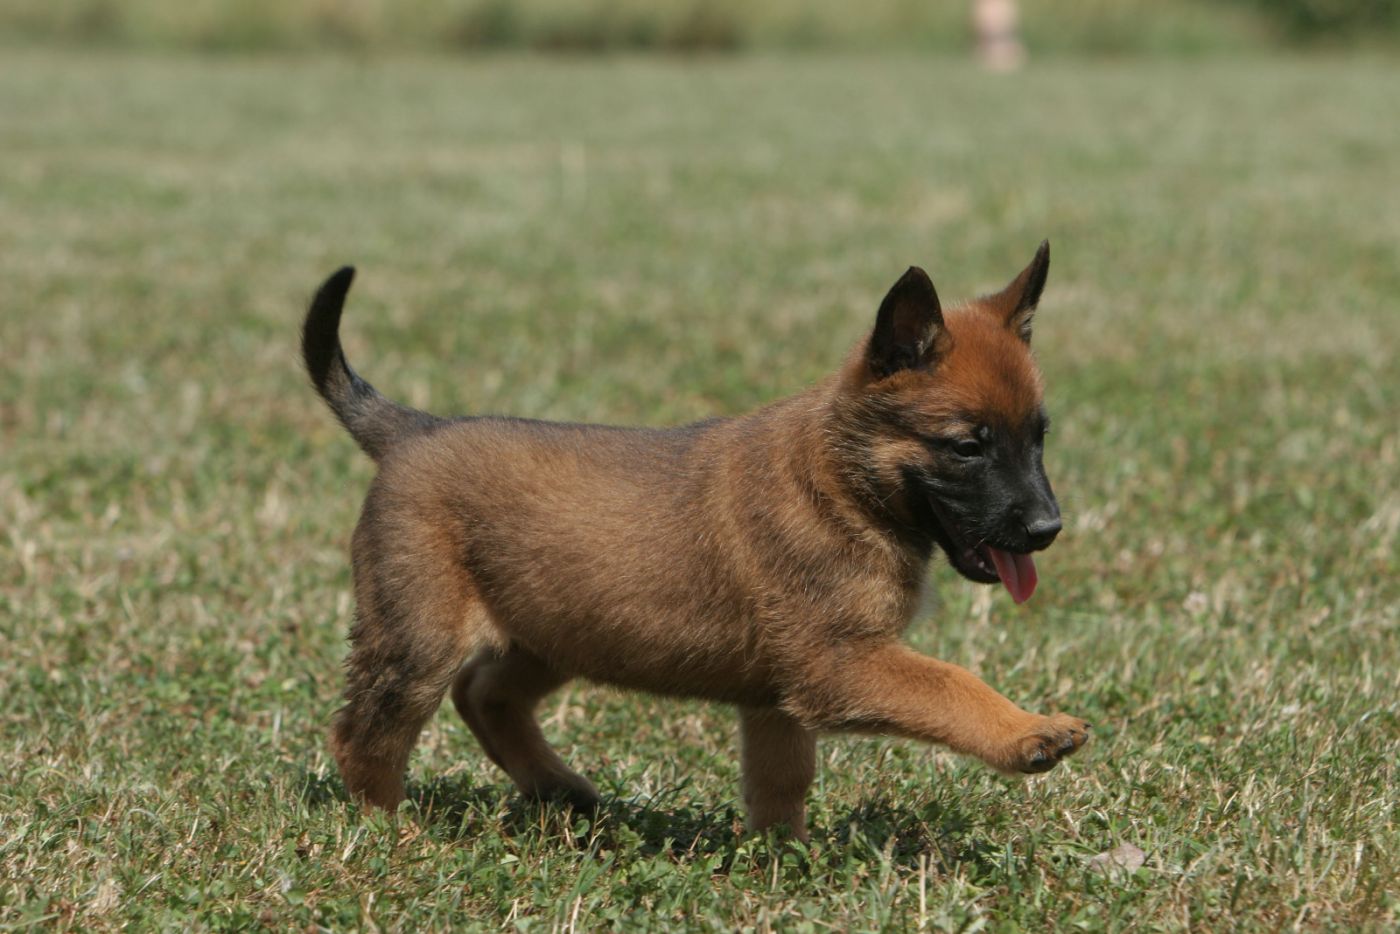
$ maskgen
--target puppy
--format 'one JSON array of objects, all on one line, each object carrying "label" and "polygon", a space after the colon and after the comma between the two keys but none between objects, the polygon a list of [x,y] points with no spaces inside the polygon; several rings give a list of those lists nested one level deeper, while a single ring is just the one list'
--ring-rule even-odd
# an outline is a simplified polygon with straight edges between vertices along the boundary
[{"label": "puppy", "polygon": [[393,810],[403,799],[405,766],[422,728],[447,693],[486,753],[529,796],[591,806],[598,792],[546,743],[533,713],[541,698],[573,678],[736,705],[741,724],[743,793],[751,829],[781,825],[805,839],[805,795],[814,777],[816,736],[831,731],[879,732],[942,744],[1007,773],[1047,771],[1086,742],[1090,725],[1077,717],[1025,712],[962,667],[915,653],[899,641],[919,602],[930,557],[940,549],[958,572],[979,584],[1001,582],[1018,604],[1030,597],[1038,581],[1032,553],[1051,544],[1062,525],[1041,460],[1046,427],[1041,378],[1030,353],[1031,324],[1048,273],[1049,245],[1043,242],[1030,264],[1002,291],[944,311],[927,273],[911,267],[883,297],[871,332],[824,383],[745,415],[665,429],[620,428],[497,417],[442,418],[389,401],[355,373],[343,356],[337,330],[354,269],[340,269],[319,288],[305,320],[302,349],[313,384],[352,437],[379,466],[352,540],[356,609],[344,704],[335,717],[329,741],[349,793],[371,805]]}]

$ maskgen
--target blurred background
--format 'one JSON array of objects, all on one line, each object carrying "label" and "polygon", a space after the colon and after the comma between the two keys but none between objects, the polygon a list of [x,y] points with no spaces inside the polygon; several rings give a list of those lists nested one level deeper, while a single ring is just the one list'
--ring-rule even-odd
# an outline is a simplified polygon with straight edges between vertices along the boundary
[{"label": "blurred background", "polygon": [[[115,929],[993,929],[1394,930],[1400,921],[1400,834],[1394,812],[1400,745],[1400,118],[1400,0],[809,0],[230,0],[0,0],[0,928]],[[1054,259],[1034,334],[1055,426],[1045,456],[1067,522],[1025,607],[932,565],[927,606],[907,633],[915,647],[969,667],[1028,709],[1077,713],[1096,724],[1093,743],[1047,778],[1023,785],[912,742],[844,737],[823,742],[809,851],[785,851],[742,837],[732,713],[717,706],[570,686],[545,703],[545,732],[608,800],[596,818],[529,809],[446,709],[430,724],[410,769],[411,820],[366,820],[348,803],[323,746],[352,618],[347,545],[372,469],[308,387],[297,352],[299,321],[314,286],[342,263],[360,267],[342,331],[350,358],[387,395],[434,411],[657,425],[738,413],[821,380],[868,331],[881,296],[910,263],[927,267],[946,303],[1003,286],[1048,236]],[[1096,856],[1115,851],[1141,866],[1110,877]]]},{"label": "blurred background", "polygon": [[[667,0],[441,0],[189,0],[8,0],[0,9],[0,29],[11,30],[12,38],[149,47],[255,50],[325,48],[467,51],[485,49],[730,51],[748,49],[896,49],[959,53],[968,46],[974,1],[877,0],[856,4],[832,0]],[[1385,46],[1395,43],[1400,24],[1400,4],[1393,0],[1018,0],[1025,41],[1039,53],[1194,54],[1256,50],[1277,46]]]}]

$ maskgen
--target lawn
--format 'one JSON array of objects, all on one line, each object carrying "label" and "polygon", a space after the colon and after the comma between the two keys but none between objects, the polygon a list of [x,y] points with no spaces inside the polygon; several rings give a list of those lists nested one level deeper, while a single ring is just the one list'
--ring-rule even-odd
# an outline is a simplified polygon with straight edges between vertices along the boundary
[{"label": "lawn", "polygon": [[[701,929],[1392,928],[1400,919],[1400,774],[1400,313],[1400,66],[1378,59],[1042,63],[1015,77],[989,78],[954,60],[859,57],[645,59],[193,57],[8,50],[0,65],[0,927],[112,928]],[[448,708],[431,723],[410,769],[411,802],[394,822],[350,806],[323,745],[351,615],[347,541],[372,470],[305,383],[295,344],[304,303],[322,276],[346,261],[361,267],[344,328],[350,357],[387,394],[435,410],[659,425],[740,411],[818,380],[864,332],[884,291],[911,262],[928,267],[946,301],[1001,285],[1048,236],[1055,256],[1035,335],[1055,422],[1046,461],[1066,515],[1066,532],[1041,561],[1041,589],[1026,607],[932,567],[934,598],[908,634],[915,646],[969,667],[1027,708],[1079,713],[1096,724],[1092,744],[1054,773],[1023,783],[912,742],[833,736],[822,743],[808,849],[742,834],[733,714],[725,708],[571,686],[545,704],[546,731],[608,799],[596,819],[522,803]],[[1128,844],[1146,854],[1136,871],[1097,869],[1091,857]]]}]

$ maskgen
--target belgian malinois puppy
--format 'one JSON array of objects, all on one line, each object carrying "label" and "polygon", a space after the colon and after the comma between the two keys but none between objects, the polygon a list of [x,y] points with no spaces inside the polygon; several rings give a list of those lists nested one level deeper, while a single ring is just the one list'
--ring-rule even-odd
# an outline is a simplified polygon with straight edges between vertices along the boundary
[{"label": "belgian malinois puppy", "polygon": [[404,798],[405,765],[422,728],[447,694],[486,752],[527,796],[596,805],[597,791],[546,743],[533,714],[540,699],[572,678],[733,704],[740,709],[744,797],[752,829],[783,825],[805,838],[805,795],[814,776],[816,736],[829,730],[886,733],[939,743],[1009,774],[1047,771],[1086,742],[1090,725],[1077,717],[1026,713],[962,667],[915,653],[898,641],[918,605],[931,555],[940,548],[957,571],[977,583],[1002,583],[1018,604],[1030,597],[1038,581],[1031,553],[1050,545],[1062,526],[1041,460],[1046,426],[1041,379],[1030,352],[1031,324],[1048,272],[1048,243],[1004,290],[945,311],[926,272],[911,267],[883,298],[871,333],[826,382],[746,415],[666,429],[617,428],[494,417],[441,418],[388,401],[349,367],[337,331],[353,269],[340,269],[319,288],[304,324],[303,352],[315,388],[378,468],[354,533],[352,551],[357,611],[344,705],[335,716],[330,743],[349,793],[369,804],[393,810]]}]

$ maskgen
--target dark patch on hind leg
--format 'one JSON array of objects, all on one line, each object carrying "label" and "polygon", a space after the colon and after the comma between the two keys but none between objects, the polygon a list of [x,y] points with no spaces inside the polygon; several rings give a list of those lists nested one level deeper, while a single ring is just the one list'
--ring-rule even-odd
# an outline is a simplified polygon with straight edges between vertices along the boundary
[{"label": "dark patch on hind leg", "polygon": [[371,637],[364,626],[356,626],[356,644],[347,663],[346,703],[335,715],[329,742],[349,793],[358,800],[392,811],[405,799],[404,776],[410,756],[422,730],[439,705],[463,654],[449,641],[418,638],[422,633],[406,626],[395,631],[389,645],[382,627]]}]

